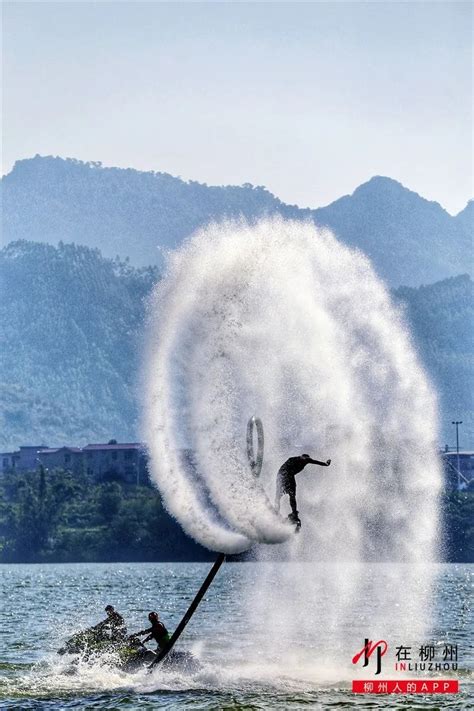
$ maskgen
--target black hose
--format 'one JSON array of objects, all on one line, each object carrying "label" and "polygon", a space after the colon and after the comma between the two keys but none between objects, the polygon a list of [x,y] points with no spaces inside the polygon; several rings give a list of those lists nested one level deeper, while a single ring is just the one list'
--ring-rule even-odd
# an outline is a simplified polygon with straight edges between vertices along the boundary
[{"label": "black hose", "polygon": [[163,649],[162,649],[151,663],[148,668],[151,669],[165,658],[176,642],[194,613],[204,595],[211,584],[214,578],[225,559],[225,554],[220,553],[202,585],[172,636]]}]

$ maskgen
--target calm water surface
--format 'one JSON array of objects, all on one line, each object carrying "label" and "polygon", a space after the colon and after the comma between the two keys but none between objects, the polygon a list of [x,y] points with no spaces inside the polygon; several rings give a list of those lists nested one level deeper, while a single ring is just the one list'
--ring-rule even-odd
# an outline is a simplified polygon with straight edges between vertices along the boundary
[{"label": "calm water surface", "polygon": [[[159,564],[120,564],[0,565],[0,709],[187,709],[328,709],[339,708],[374,709],[468,709],[474,706],[472,671],[474,665],[472,603],[474,565],[439,565],[434,603],[435,614],[430,639],[438,644],[458,644],[459,670],[446,676],[460,679],[462,693],[445,697],[356,696],[350,691],[351,677],[347,670],[328,679],[321,678],[320,670],[302,659],[296,664],[293,657],[271,659],[263,651],[265,629],[249,629],[245,603],[246,593],[258,580],[259,563],[225,564],[182,638],[181,646],[192,650],[201,662],[201,669],[195,675],[159,670],[126,674],[107,664],[81,664],[75,674],[70,674],[69,662],[55,652],[73,632],[95,623],[102,618],[105,604],[110,603],[125,615],[130,631],[144,628],[149,609],[159,609],[169,628],[173,629],[209,569],[209,564],[163,563]],[[316,647],[319,642],[308,637],[309,644]]]}]

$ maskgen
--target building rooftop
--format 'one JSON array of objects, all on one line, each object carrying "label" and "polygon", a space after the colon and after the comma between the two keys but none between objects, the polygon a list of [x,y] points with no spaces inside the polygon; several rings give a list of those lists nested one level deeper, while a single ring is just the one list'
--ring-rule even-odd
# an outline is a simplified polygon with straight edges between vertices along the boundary
[{"label": "building rooftop", "polygon": [[47,448],[47,444],[41,443],[43,444],[35,445],[20,445],[19,449],[22,450],[38,450]]},{"label": "building rooftop", "polygon": [[141,449],[145,446],[141,443],[116,443],[112,444],[89,444],[82,449],[86,451],[97,450],[110,450],[133,449]]},{"label": "building rooftop", "polygon": [[81,448],[76,447],[72,447],[64,446],[63,447],[53,448],[46,448],[38,450],[38,454],[49,454],[56,453],[60,451],[76,452],[80,453],[82,451]]}]

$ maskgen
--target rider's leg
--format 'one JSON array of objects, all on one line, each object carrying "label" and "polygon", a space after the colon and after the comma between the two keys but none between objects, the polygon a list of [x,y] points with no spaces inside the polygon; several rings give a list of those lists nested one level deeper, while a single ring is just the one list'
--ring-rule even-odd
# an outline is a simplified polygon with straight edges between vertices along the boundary
[{"label": "rider's leg", "polygon": [[288,492],[289,496],[290,504],[292,511],[292,512],[291,516],[294,521],[299,521],[297,506],[296,497],[296,491],[292,489]]}]

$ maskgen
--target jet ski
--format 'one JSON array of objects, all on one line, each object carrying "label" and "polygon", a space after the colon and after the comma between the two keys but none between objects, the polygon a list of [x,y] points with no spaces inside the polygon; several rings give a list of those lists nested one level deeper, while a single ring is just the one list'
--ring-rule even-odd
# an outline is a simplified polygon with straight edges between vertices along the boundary
[{"label": "jet ski", "polygon": [[[132,635],[128,637],[111,637],[99,630],[88,629],[79,632],[70,637],[58,651],[59,655],[73,655],[77,657],[71,662],[75,666],[81,661],[97,661],[102,657],[105,663],[115,666],[125,672],[137,671],[142,668],[149,667],[156,658],[157,654],[143,645],[137,636]],[[172,671],[183,671],[187,673],[194,673],[200,669],[200,663],[191,652],[171,650],[159,665],[163,668]]]}]

